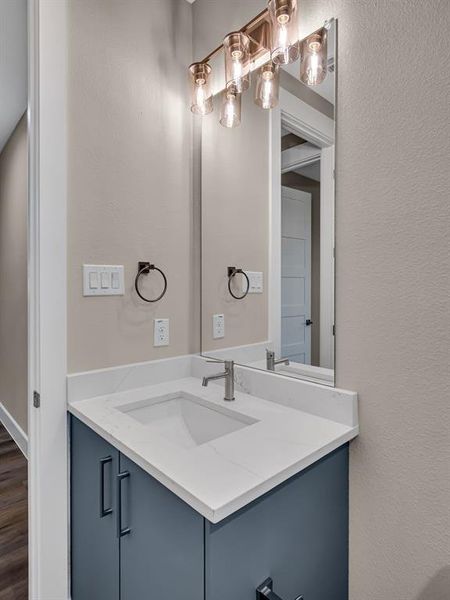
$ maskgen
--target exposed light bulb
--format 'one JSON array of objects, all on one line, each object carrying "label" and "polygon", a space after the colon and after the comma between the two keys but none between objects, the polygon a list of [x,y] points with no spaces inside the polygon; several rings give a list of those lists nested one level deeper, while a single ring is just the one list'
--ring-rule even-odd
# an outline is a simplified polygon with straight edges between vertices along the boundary
[{"label": "exposed light bulb", "polygon": [[270,0],[268,5],[271,24],[271,33],[272,37],[271,48],[271,55],[272,61],[276,64],[286,64],[296,61],[299,55],[299,49],[297,19],[297,0]]},{"label": "exposed light bulb", "polygon": [[236,87],[232,85],[226,88],[223,93],[223,98],[220,122],[222,126],[229,128],[237,127],[241,121],[241,94],[237,92]]},{"label": "exposed light bulb", "polygon": [[325,27],[319,31],[312,34],[302,41],[301,46],[301,54],[300,77],[302,82],[310,86],[320,85],[325,78],[327,73],[327,31]]},{"label": "exposed light bulb", "polygon": [[234,32],[227,35],[223,41],[225,61],[225,73],[227,86],[233,85],[239,94],[249,88],[250,84],[250,55],[249,51],[250,45],[250,40],[247,35],[241,32]]},{"label": "exposed light bulb", "polygon": [[269,109],[273,108],[278,104],[279,94],[279,67],[271,62],[259,68],[258,78],[255,90],[255,103],[263,109]]},{"label": "exposed light bulb", "polygon": [[201,115],[203,116],[212,112],[213,110],[213,106],[212,95],[209,82],[209,77],[211,72],[211,68],[208,64],[200,63],[193,63],[189,68],[191,76],[191,86],[192,90],[191,111],[195,114]]}]

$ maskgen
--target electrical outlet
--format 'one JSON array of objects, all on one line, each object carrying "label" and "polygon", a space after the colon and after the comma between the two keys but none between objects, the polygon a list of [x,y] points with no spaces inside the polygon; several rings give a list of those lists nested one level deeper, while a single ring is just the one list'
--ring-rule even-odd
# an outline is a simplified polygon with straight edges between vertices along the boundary
[{"label": "electrical outlet", "polygon": [[169,319],[154,319],[154,347],[169,346]]},{"label": "electrical outlet", "polygon": [[225,325],[224,314],[214,314],[213,317],[213,338],[216,339],[224,338],[225,336]]},{"label": "electrical outlet", "polygon": [[[249,286],[248,293],[251,294],[263,293],[263,272],[259,272],[245,271],[249,280]],[[242,292],[244,293],[247,288],[247,280],[242,276]]]}]

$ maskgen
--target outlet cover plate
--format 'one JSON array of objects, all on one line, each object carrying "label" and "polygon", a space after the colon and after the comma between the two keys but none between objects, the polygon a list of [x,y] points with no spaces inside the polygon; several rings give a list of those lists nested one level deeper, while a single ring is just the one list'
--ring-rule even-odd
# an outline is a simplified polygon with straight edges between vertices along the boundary
[{"label": "outlet cover plate", "polygon": [[169,346],[170,339],[169,324],[169,319],[154,319],[154,347]]},{"label": "outlet cover plate", "polygon": [[225,321],[224,314],[214,314],[213,317],[213,339],[220,339],[225,337]]}]

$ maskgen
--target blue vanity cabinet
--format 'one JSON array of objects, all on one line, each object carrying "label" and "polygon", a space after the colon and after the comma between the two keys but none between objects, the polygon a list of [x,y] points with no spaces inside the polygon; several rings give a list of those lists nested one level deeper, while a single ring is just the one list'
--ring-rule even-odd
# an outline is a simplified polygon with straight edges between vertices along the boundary
[{"label": "blue vanity cabinet", "polygon": [[71,566],[72,600],[204,600],[204,518],[76,418],[71,417]]},{"label": "blue vanity cabinet", "polygon": [[144,600],[145,598],[159,600],[203,600],[204,576],[204,520],[202,516],[122,454],[120,460],[121,473],[130,473],[123,483],[122,496],[122,528],[130,531],[121,538],[121,600]]},{"label": "blue vanity cabinet", "polygon": [[119,452],[89,428],[73,417],[71,423],[71,573],[72,600],[119,600],[119,546],[116,535],[115,521],[116,515],[116,500],[114,492],[115,481],[119,466]]},{"label": "blue vanity cabinet", "polygon": [[268,578],[273,578],[273,592],[283,600],[293,600],[300,596],[307,600],[348,600],[348,445],[343,446],[219,523],[212,524],[129,459],[72,416],[71,432],[72,490],[72,600],[222,600],[255,600],[256,588]]},{"label": "blue vanity cabinet", "polygon": [[268,577],[273,578],[273,591],[283,600],[293,600],[301,595],[307,600],[348,600],[348,445],[337,450],[238,512],[217,524],[206,523],[205,538],[205,566],[206,600],[254,600],[256,588]]}]

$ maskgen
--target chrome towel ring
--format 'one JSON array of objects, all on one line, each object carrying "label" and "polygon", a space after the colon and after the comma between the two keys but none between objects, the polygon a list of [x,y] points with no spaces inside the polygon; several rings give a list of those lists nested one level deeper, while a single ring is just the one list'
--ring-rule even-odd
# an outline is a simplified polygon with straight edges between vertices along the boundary
[{"label": "chrome towel ring", "polygon": [[[167,279],[163,271],[154,265],[149,262],[138,262],[138,272],[135,279],[135,288],[136,292],[140,298],[146,302],[151,303],[161,300],[164,296],[167,290]],[[138,286],[139,278],[143,275],[149,274],[151,270],[158,271],[161,275],[164,282],[164,287],[162,293],[157,297],[153,299],[149,299],[143,296],[140,291]]]},{"label": "chrome towel ring", "polygon": [[[250,282],[248,277],[244,270],[240,268],[232,267],[228,267],[227,271],[228,277],[228,288],[230,295],[234,298],[238,300],[242,300],[248,295],[250,286]],[[246,279],[247,287],[243,295],[239,296],[234,294],[231,288],[231,284],[234,277],[238,273],[244,275],[242,276]]]}]

